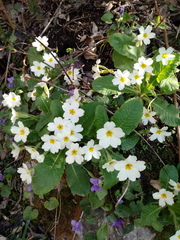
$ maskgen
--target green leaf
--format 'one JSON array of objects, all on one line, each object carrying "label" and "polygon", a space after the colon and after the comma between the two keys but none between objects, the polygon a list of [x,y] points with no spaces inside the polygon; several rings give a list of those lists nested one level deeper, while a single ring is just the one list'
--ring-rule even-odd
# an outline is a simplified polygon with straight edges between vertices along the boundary
[{"label": "green leaf", "polygon": [[137,227],[142,226],[152,226],[155,230],[160,231],[162,231],[163,227],[161,223],[158,222],[158,220],[159,214],[162,209],[162,208],[158,206],[152,205],[149,204],[149,205],[144,206],[142,210],[140,218],[135,220],[135,224]]},{"label": "green leaf", "polygon": [[103,128],[104,124],[108,121],[108,117],[106,109],[105,110],[104,106],[100,105],[98,105],[95,110],[95,125],[97,130],[101,128]]},{"label": "green leaf", "polygon": [[160,178],[160,183],[161,187],[166,189],[168,188],[170,179],[171,179],[176,182],[178,182],[178,172],[175,166],[167,164],[167,165],[164,166],[160,171],[159,180]]},{"label": "green leaf", "polygon": [[62,117],[64,112],[62,108],[62,103],[58,100],[52,100],[50,106],[50,110],[52,114],[52,115],[54,118],[57,117]]},{"label": "green leaf", "polygon": [[36,97],[35,104],[37,108],[38,108],[45,113],[50,111],[50,107],[51,99],[47,97],[47,95],[43,92],[41,88],[37,87],[36,90]]},{"label": "green leaf", "polygon": [[134,99],[131,99],[122,104],[122,105],[119,110],[117,110],[112,118],[112,122],[113,120],[118,128],[119,127],[122,128],[126,135],[129,135],[138,125],[141,120],[143,111],[143,105],[141,100],[133,98]]},{"label": "green leaf", "polygon": [[32,180],[32,184],[34,193],[38,195],[42,195],[49,192],[50,191],[57,185],[61,178],[63,173],[64,173],[64,169],[65,163],[64,158],[64,154],[61,150],[58,154],[52,154],[50,153],[45,156],[45,159],[43,163],[38,163],[38,164],[35,168],[35,173]]},{"label": "green leaf", "polygon": [[44,207],[49,210],[52,210],[56,208],[59,204],[58,200],[54,197],[52,197],[48,200],[50,201],[45,201],[44,203]]},{"label": "green leaf", "polygon": [[117,68],[121,70],[122,71],[127,70],[131,72],[132,72],[132,70],[136,61],[134,61],[134,60],[127,57],[121,54],[116,51],[113,51],[112,59],[114,63],[115,68]]},{"label": "green leaf", "polygon": [[133,42],[134,38],[127,35],[123,33],[115,33],[109,37],[109,42],[110,44],[113,48],[116,51],[120,54],[129,58],[135,61],[142,55],[141,49],[135,46],[135,42]]},{"label": "green leaf", "polygon": [[84,129],[82,133],[84,137],[85,136],[88,136],[89,132],[91,134],[93,134],[93,131],[92,130],[94,125],[95,117],[95,111],[97,106],[102,104],[98,102],[90,102],[92,103],[85,104],[82,108],[85,112],[83,116],[80,118],[79,123],[82,124],[83,129]]},{"label": "green leaf", "polygon": [[140,136],[135,133],[131,133],[131,134],[127,136],[124,138],[122,138],[121,149],[127,151],[131,149],[136,145],[139,140]]},{"label": "green leaf", "polygon": [[43,55],[39,53],[36,49],[37,48],[31,47],[30,47],[28,51],[28,60],[30,64],[30,65],[34,65],[33,62],[34,61],[43,62],[44,61],[42,56]]},{"label": "green leaf", "polygon": [[178,91],[179,87],[178,79],[176,78],[174,74],[170,74],[168,78],[164,79],[161,81],[159,87],[160,85],[161,90],[162,90],[167,94],[171,94],[177,91]]},{"label": "green leaf", "polygon": [[180,215],[180,203],[176,203],[172,205],[168,205],[168,208],[172,210],[175,214]]},{"label": "green leaf", "polygon": [[119,204],[116,208],[114,212],[117,216],[121,218],[122,217],[127,217],[131,215],[131,209],[129,207],[122,204]]},{"label": "green leaf", "polygon": [[88,233],[85,235],[85,239],[83,240],[96,240],[95,235],[94,237],[94,233]]},{"label": "green leaf", "polygon": [[70,188],[73,195],[78,194],[76,195],[83,196],[87,196],[90,191],[90,184],[89,177],[85,170],[81,167],[83,166],[77,165],[76,163],[74,164],[68,164],[66,165],[67,183]]},{"label": "green leaf", "polygon": [[104,95],[114,95],[119,93],[118,87],[114,85],[113,86],[112,79],[115,77],[112,75],[106,75],[108,76],[104,76],[96,79],[92,82],[92,87],[95,91]]},{"label": "green leaf", "polygon": [[103,205],[104,203],[104,199],[101,199],[101,200],[97,197],[95,192],[90,192],[89,195],[89,201],[91,205],[91,208],[94,209],[95,209]]},{"label": "green leaf", "polygon": [[37,218],[38,214],[38,210],[36,209],[32,209],[32,207],[31,206],[27,206],[23,212],[23,216],[24,220],[32,220]]},{"label": "green leaf", "polygon": [[179,111],[173,104],[169,104],[168,102],[159,98],[152,102],[152,106],[161,120],[166,124],[170,126],[176,126],[180,125]]},{"label": "green leaf", "polygon": [[97,234],[97,240],[106,240],[108,236],[108,227],[107,223],[103,224],[98,230],[96,236]]},{"label": "green leaf", "polygon": [[114,16],[111,12],[108,12],[104,14],[101,18],[101,20],[107,23],[112,23],[112,20]]},{"label": "green leaf", "polygon": [[156,81],[157,79],[158,84],[159,83],[163,80],[168,78],[169,76],[178,71],[180,71],[176,68],[179,66],[180,62],[180,53],[177,53],[176,52],[175,57],[173,61],[169,61],[168,65],[164,66],[163,67],[163,68],[158,75]]},{"label": "green leaf", "polygon": [[38,133],[44,126],[46,126],[50,121],[51,123],[52,117],[52,113],[48,112],[48,113],[43,114],[45,115],[41,115],[35,129]]},{"label": "green leaf", "polygon": [[2,188],[0,193],[2,197],[8,197],[11,193],[11,187],[7,185],[4,185]]},{"label": "green leaf", "polygon": [[116,171],[111,172],[107,172],[107,170],[105,169],[101,169],[101,173],[104,179],[104,183],[103,187],[108,190],[109,189],[118,183],[119,181],[117,177],[118,172]]}]

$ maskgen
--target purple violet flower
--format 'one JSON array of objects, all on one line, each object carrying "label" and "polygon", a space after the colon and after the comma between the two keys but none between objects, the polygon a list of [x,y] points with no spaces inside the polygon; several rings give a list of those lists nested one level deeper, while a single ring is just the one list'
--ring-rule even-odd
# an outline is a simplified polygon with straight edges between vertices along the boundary
[{"label": "purple violet flower", "polygon": [[10,136],[6,134],[6,136],[10,141],[11,145],[14,141],[14,137],[12,136]]},{"label": "purple violet flower", "polygon": [[30,184],[27,189],[27,191],[32,191],[32,185]]},{"label": "purple violet flower", "polygon": [[0,123],[3,127],[5,124],[5,120],[4,119],[0,119]]},{"label": "purple violet flower", "polygon": [[73,220],[72,219],[71,223],[73,226],[72,231],[77,231],[81,232],[82,230],[82,225],[79,221]]},{"label": "purple violet flower", "polygon": [[14,77],[9,77],[11,78],[7,78],[7,79],[9,83],[8,82],[8,87],[14,87],[15,86],[13,82],[14,81]]},{"label": "purple violet flower", "polygon": [[119,12],[121,16],[124,12],[124,8],[125,7],[121,6]]},{"label": "purple violet flower", "polygon": [[1,172],[0,175],[0,181],[3,181],[4,179],[3,175],[2,174]]},{"label": "purple violet flower", "polygon": [[119,220],[115,220],[112,225],[112,226],[116,226],[120,228],[124,227],[123,226],[122,224],[124,223],[124,220],[120,219]]},{"label": "purple violet flower", "polygon": [[98,184],[100,183],[99,179],[90,178],[90,181],[93,185],[90,190],[93,191],[102,191],[102,189]]},{"label": "purple violet flower", "polygon": [[73,89],[69,91],[70,96],[73,96],[74,94],[74,89]]},{"label": "purple violet flower", "polygon": [[122,200],[118,201],[118,204],[123,204],[125,202],[121,199]]}]

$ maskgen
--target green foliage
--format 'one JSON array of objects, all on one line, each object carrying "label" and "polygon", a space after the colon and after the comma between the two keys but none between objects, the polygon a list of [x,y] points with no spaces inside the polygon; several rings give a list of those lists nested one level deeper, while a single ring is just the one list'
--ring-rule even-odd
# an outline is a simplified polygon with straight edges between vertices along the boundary
[{"label": "green foliage", "polygon": [[90,184],[89,177],[85,170],[80,166],[74,163],[75,164],[67,164],[66,167],[67,181],[68,185],[70,188],[73,195],[78,194],[76,195],[84,196],[88,195],[88,194],[90,190]]},{"label": "green foliage", "polygon": [[111,12],[108,12],[104,14],[101,18],[101,20],[107,23],[112,23],[112,20],[114,16]]},{"label": "green foliage", "polygon": [[112,122],[113,120],[118,128],[119,127],[122,128],[126,135],[129,135],[137,126],[141,120],[142,116],[143,108],[142,101],[138,99],[130,99],[123,104],[122,105],[119,110],[116,111],[112,118]]},{"label": "green foliage", "polygon": [[97,130],[101,128],[103,128],[104,124],[108,121],[108,117],[106,109],[105,110],[104,106],[100,105],[98,105],[95,110],[95,125]]},{"label": "green foliage", "polygon": [[52,210],[56,208],[57,206],[58,208],[59,203],[57,199],[54,197],[52,197],[48,200],[50,201],[45,201],[44,203],[44,207],[49,210]]},{"label": "green foliage", "polygon": [[162,188],[168,189],[170,179],[176,182],[178,182],[178,173],[176,167],[172,165],[172,166],[168,164],[164,166],[160,171],[159,180],[160,178],[160,184]]},{"label": "green foliage", "polygon": [[57,185],[61,178],[63,173],[64,173],[64,168],[65,164],[64,159],[64,154],[61,150],[58,154],[50,154],[52,153],[47,154],[43,163],[39,163],[35,168],[35,172],[32,183],[34,193],[38,195],[42,195],[49,192],[50,191]]},{"label": "green foliage", "polygon": [[38,210],[36,209],[34,209],[30,206],[28,206],[24,209],[23,214],[23,219],[26,220],[32,220],[37,218],[38,216]]},{"label": "green foliage", "polygon": [[97,240],[106,240],[108,236],[108,227],[107,223],[105,223],[98,229],[97,234]]}]

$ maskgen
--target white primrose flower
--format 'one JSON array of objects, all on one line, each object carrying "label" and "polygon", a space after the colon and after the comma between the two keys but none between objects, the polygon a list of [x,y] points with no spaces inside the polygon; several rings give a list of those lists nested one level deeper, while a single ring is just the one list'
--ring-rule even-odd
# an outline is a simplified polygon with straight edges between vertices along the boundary
[{"label": "white primrose flower", "polygon": [[162,61],[162,62],[163,65],[167,65],[168,63],[168,61],[173,60],[175,56],[175,55],[172,54],[172,53],[174,49],[171,47],[170,47],[166,49],[163,47],[161,48],[159,48],[159,54],[156,58],[157,63],[158,62]]},{"label": "white primrose flower", "polygon": [[143,124],[145,125],[149,124],[147,123],[149,122],[154,124],[156,121],[157,120],[152,117],[157,114],[155,113],[157,112],[151,111],[152,112],[148,111],[144,106],[143,108],[143,114],[142,119],[141,119]]},{"label": "white primrose flower", "polygon": [[170,179],[169,184],[173,187],[174,191],[174,194],[177,195],[179,194],[180,190],[180,183],[178,182],[176,182],[171,179]]},{"label": "white primrose flower", "polygon": [[135,179],[140,177],[140,172],[144,170],[146,168],[145,163],[144,161],[137,161],[137,157],[135,156],[130,155],[127,159],[119,161],[114,165],[114,168],[119,171],[117,177],[119,180],[120,181],[126,181],[124,180],[128,179],[132,181],[136,181],[137,180]]},{"label": "white primrose flower", "polygon": [[119,161],[113,159],[112,160],[106,163],[102,166],[102,168],[107,170],[107,172],[113,172],[115,170],[115,166],[114,168],[115,164]]},{"label": "white primrose flower", "polygon": [[79,121],[79,117],[82,117],[84,114],[84,110],[80,108],[79,107],[79,103],[75,101],[70,104],[66,102],[62,105],[62,107],[64,111],[63,117],[66,119],[72,120],[70,121],[74,123],[75,123]]},{"label": "white primrose flower", "polygon": [[160,129],[156,127],[151,127],[150,130],[151,133],[154,133],[148,138],[152,141],[156,139],[160,142],[162,143],[165,139],[166,136],[170,136],[171,134],[171,132],[170,132],[165,131],[169,128],[168,127],[164,127]]},{"label": "white primrose flower", "polygon": [[16,142],[20,142],[21,141],[25,142],[27,141],[27,137],[29,133],[30,133],[29,128],[25,127],[21,121],[18,121],[18,128],[17,126],[13,126],[11,127],[11,131],[14,135],[15,133],[14,139]]},{"label": "white primrose flower", "polygon": [[93,73],[94,71],[93,78],[94,80],[100,77],[101,77],[100,72],[99,65],[101,61],[102,60],[98,59],[97,58],[96,63],[92,68]]},{"label": "white primrose flower", "polygon": [[92,158],[93,157],[97,159],[99,159],[101,155],[102,154],[98,151],[102,149],[102,147],[100,145],[96,144],[94,144],[94,140],[90,140],[87,144],[87,145],[83,147],[83,150],[85,154],[84,157],[85,160],[90,161]]},{"label": "white primrose flower", "polygon": [[54,122],[52,122],[48,123],[48,127],[46,128],[50,131],[53,131],[55,135],[60,132],[62,132],[66,127],[67,129],[67,127],[71,122],[68,120],[64,119],[60,117],[55,117],[54,120]]},{"label": "white primrose flower", "polygon": [[[40,82],[36,84],[35,87],[40,86],[42,88],[47,88],[47,84],[44,82]],[[46,74],[42,77],[42,81],[44,81],[48,82],[51,78],[49,78]]]},{"label": "white primrose flower", "polygon": [[[79,73],[79,69],[75,68],[72,66],[71,69],[70,68],[67,72],[66,71],[67,75],[64,75],[64,79],[67,83],[69,85],[73,84],[77,86],[79,85],[79,79],[77,79],[81,77]],[[69,78],[67,76],[68,74]]]},{"label": "white primrose flower", "polygon": [[145,59],[144,57],[140,57],[138,60],[138,61],[139,62],[134,64],[134,69],[139,71],[139,74],[144,75],[145,72],[150,73],[152,73],[153,69],[150,65],[154,62],[153,61],[151,58]]},{"label": "white primrose flower", "polygon": [[15,159],[16,161],[18,157],[20,152],[20,149],[13,141],[12,145],[14,148],[11,152],[12,155]]},{"label": "white primrose flower", "polygon": [[32,42],[32,46],[36,48],[37,51],[41,51],[45,49],[45,46],[44,48],[43,44],[47,47],[49,45],[48,42],[48,38],[45,36],[41,37],[40,35],[38,38],[37,36],[34,42]]},{"label": "white primrose flower", "polygon": [[5,107],[6,106],[11,109],[17,106],[18,107],[19,107],[21,103],[21,99],[19,95],[17,95],[13,92],[8,93],[10,94],[3,94],[4,101],[3,99],[2,103]]},{"label": "white primrose flower", "polygon": [[84,159],[82,155],[83,153],[84,155],[84,152],[82,148],[78,146],[80,145],[77,143],[72,143],[71,146],[67,152],[65,153],[67,156],[65,160],[68,164],[71,164],[75,162],[79,164],[81,164],[82,163]]},{"label": "white primrose flower", "polygon": [[23,163],[22,165],[24,166],[19,168],[18,167],[17,171],[20,175],[20,178],[23,180],[21,181],[26,181],[28,185],[29,184],[33,181],[32,180],[31,174],[26,164]]},{"label": "white primrose flower", "polygon": [[140,85],[142,82],[142,78],[143,80],[144,76],[143,74],[140,74],[140,72],[136,70],[133,70],[133,73],[130,73],[129,77],[131,81],[131,84],[136,84]]},{"label": "white primrose flower", "polygon": [[71,135],[76,137],[78,142],[79,141],[83,138],[83,135],[79,133],[83,131],[83,128],[81,124],[79,124],[75,125],[75,124],[71,122],[71,123],[68,124],[68,128],[70,129],[70,133]]},{"label": "white primrose flower", "polygon": [[167,190],[163,188],[158,192],[152,194],[153,198],[159,200],[159,206],[163,207],[167,204],[169,205],[173,205],[174,203],[174,194],[171,192],[169,191],[165,191]]},{"label": "white primrose flower", "polygon": [[38,151],[35,149],[31,147],[25,146],[25,149],[31,154],[31,158],[37,160],[39,162],[43,162],[44,160],[44,155],[40,155]]},{"label": "white primrose flower", "polygon": [[122,143],[120,138],[121,138],[125,136],[125,134],[121,128],[117,127],[115,127],[115,123],[113,122],[107,122],[104,124],[104,128],[99,129],[97,132],[97,139],[99,139],[99,145],[100,145],[104,148],[111,146],[115,148]]},{"label": "white primrose flower", "polygon": [[120,90],[125,89],[123,88],[127,85],[128,87],[131,83],[130,79],[129,78],[130,72],[127,70],[126,70],[122,72],[122,71],[118,69],[118,70],[114,72],[115,78],[112,79],[112,83],[115,85],[118,85],[118,89]]},{"label": "white primrose flower", "polygon": [[70,93],[72,91],[73,93],[71,94],[73,94],[70,98],[66,99],[66,103],[70,103],[70,104],[75,101],[78,102],[80,102],[81,98],[79,94],[79,92],[77,88],[73,90],[71,90],[70,89]]},{"label": "white primrose flower", "polygon": [[31,71],[34,72],[35,76],[36,76],[40,77],[38,76],[43,75],[45,74],[45,66],[46,66],[43,62],[33,61],[33,66],[30,66]]},{"label": "white primrose flower", "polygon": [[61,133],[57,133],[57,136],[61,144],[61,149],[64,149],[65,147],[69,149],[72,143],[72,142],[76,142],[78,139],[73,135],[71,135],[71,131],[70,130],[66,128],[67,129],[64,129]]},{"label": "white primrose flower", "polygon": [[180,238],[180,230],[179,230],[174,234],[176,235],[171,236],[169,240],[179,240]]},{"label": "white primrose flower", "polygon": [[43,58],[45,62],[46,63],[53,68],[54,68],[55,65],[58,64],[57,60],[54,58],[58,55],[57,54],[53,52],[53,56],[51,53],[44,53]]},{"label": "white primrose flower", "polygon": [[42,149],[45,151],[49,151],[48,150],[52,153],[54,154],[55,153],[59,152],[60,149],[62,149],[61,144],[58,138],[56,137],[58,136],[50,135],[45,134],[45,135],[41,137],[41,140],[45,143],[42,145]]},{"label": "white primrose flower", "polygon": [[25,80],[25,77],[30,78],[31,78],[29,74],[23,74],[20,76],[20,80],[23,82],[25,82],[26,78]]},{"label": "white primrose flower", "polygon": [[27,96],[33,100],[31,101],[35,101],[36,99],[36,87],[32,92],[28,92]]},{"label": "white primrose flower", "polygon": [[19,113],[14,110],[14,108],[12,108],[12,112],[11,121],[13,124],[14,125],[16,120],[19,118]]},{"label": "white primrose flower", "polygon": [[145,29],[142,25],[139,29],[140,34],[137,36],[137,38],[139,41],[143,41],[145,45],[151,44],[150,43],[150,39],[154,38],[155,37],[155,33],[150,32],[152,31],[152,26],[148,25]]}]

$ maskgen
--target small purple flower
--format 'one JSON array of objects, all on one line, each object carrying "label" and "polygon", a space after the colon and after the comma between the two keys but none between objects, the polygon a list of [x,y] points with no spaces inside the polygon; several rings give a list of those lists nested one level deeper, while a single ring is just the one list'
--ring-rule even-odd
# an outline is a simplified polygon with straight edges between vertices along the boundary
[{"label": "small purple flower", "polygon": [[0,175],[0,181],[3,181],[4,179],[3,175],[2,174],[1,172]]},{"label": "small purple flower", "polygon": [[8,87],[14,87],[15,86],[13,82],[14,81],[14,77],[9,77],[11,78],[7,78],[7,79],[9,83],[8,82]]},{"label": "small purple flower", "polygon": [[121,16],[124,12],[124,8],[125,7],[121,6],[119,12]]},{"label": "small purple flower", "polygon": [[0,119],[0,123],[3,127],[5,124],[5,120],[4,119]]},{"label": "small purple flower", "polygon": [[74,94],[74,89],[73,89],[69,91],[70,96],[73,96]]},{"label": "small purple flower", "polygon": [[32,185],[30,184],[27,189],[27,191],[30,191],[28,192],[32,191]]},{"label": "small purple flower", "polygon": [[73,226],[72,231],[77,231],[81,232],[82,230],[82,225],[79,221],[73,220],[72,219],[71,223]]},{"label": "small purple flower", "polygon": [[118,204],[123,204],[124,202],[125,201],[122,200],[118,201],[117,205]]},{"label": "small purple flower", "polygon": [[124,220],[120,219],[119,220],[115,220],[112,225],[112,226],[116,226],[120,228],[124,227],[123,226],[122,224],[124,223]]},{"label": "small purple flower", "polygon": [[14,137],[12,136],[10,136],[6,134],[6,136],[10,141],[11,145],[14,141]]},{"label": "small purple flower", "polygon": [[90,181],[93,185],[90,190],[93,191],[102,191],[102,189],[98,184],[100,183],[99,179],[90,178]]}]

